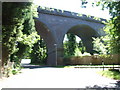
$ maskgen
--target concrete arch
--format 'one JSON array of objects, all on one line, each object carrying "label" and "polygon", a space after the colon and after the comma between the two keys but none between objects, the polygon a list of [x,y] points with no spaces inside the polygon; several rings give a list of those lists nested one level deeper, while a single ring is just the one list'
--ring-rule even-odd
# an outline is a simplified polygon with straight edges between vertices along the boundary
[{"label": "concrete arch", "polygon": [[[89,53],[93,54],[94,52],[93,48],[93,44],[92,41],[93,41],[92,37],[100,37],[100,35],[92,28],[88,25],[82,24],[78,24],[80,25],[76,25],[72,27],[68,30],[66,34],[69,33],[71,33],[78,36],[79,37],[80,37],[83,43],[86,48],[86,51]],[[64,36],[65,36],[65,35],[64,34]],[[63,39],[64,39],[64,38],[63,37]]]},{"label": "concrete arch", "polygon": [[48,53],[47,61],[47,65],[55,65],[55,61],[54,63],[55,57],[55,48],[54,44],[56,44],[56,41],[54,37],[52,32],[51,31],[44,23],[39,21],[36,19],[35,20],[35,27],[39,35],[42,37],[46,44],[47,48],[47,55]]}]

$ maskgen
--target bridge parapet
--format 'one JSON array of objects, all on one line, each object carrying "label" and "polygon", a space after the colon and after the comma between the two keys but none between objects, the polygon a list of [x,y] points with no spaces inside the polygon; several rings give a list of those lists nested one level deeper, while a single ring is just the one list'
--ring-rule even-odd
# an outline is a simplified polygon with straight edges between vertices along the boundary
[{"label": "bridge parapet", "polygon": [[93,16],[82,14],[77,13],[63,10],[51,8],[43,7],[39,6],[37,11],[39,12],[37,13],[42,13],[54,15],[66,17],[72,18],[83,19],[83,20],[95,22],[102,23],[106,22],[107,20],[102,18],[98,18]]}]

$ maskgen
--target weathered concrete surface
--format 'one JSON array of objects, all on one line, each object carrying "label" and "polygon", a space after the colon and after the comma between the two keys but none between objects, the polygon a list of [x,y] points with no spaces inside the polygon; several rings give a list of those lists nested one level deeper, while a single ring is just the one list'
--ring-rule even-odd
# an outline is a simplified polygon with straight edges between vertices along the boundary
[{"label": "weathered concrete surface", "polygon": [[[66,11],[63,12],[59,10],[58,12],[56,9],[52,10],[53,9],[47,10],[41,9],[39,6],[38,11],[39,18],[35,18],[35,23],[36,29],[41,36],[42,36],[45,41],[47,45],[48,51],[48,57],[47,64],[50,65],[55,65],[56,63],[56,47],[57,49],[57,59],[62,56],[63,48],[63,41],[66,33],[72,33],[76,35],[82,39],[84,46],[85,44],[86,50],[86,51],[92,54],[93,52],[92,37],[99,37],[106,34],[105,33],[102,29],[105,25],[101,22],[106,20],[100,19],[100,21],[98,20],[96,20],[92,17],[87,17],[86,15],[80,16],[79,17],[77,13],[74,13]],[[54,45],[57,44],[57,46]]]}]

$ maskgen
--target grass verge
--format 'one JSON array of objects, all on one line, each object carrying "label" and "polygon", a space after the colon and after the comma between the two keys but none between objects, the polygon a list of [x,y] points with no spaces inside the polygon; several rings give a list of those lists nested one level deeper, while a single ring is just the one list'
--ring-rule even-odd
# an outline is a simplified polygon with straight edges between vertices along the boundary
[{"label": "grass verge", "polygon": [[108,69],[108,70],[97,72],[101,75],[112,79],[119,80],[120,80],[120,71],[117,69]]},{"label": "grass verge", "polygon": [[[54,67],[61,68],[72,68],[76,67],[87,66],[85,67],[90,66],[88,67],[92,66],[90,67],[94,66],[92,67],[97,66],[103,67],[103,65],[66,65],[64,66],[56,66]],[[109,67],[113,67],[113,65],[104,65],[105,68],[105,66]],[[120,65],[114,65],[114,67],[118,67]]]}]

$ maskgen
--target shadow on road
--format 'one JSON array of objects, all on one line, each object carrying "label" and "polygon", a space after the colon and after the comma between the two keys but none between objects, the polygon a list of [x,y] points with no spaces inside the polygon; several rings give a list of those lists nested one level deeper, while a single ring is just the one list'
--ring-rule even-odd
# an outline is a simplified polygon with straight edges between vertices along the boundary
[{"label": "shadow on road", "polygon": [[22,59],[21,64],[22,67],[25,68],[33,69],[40,68],[54,68],[56,67],[52,67],[45,65],[33,65],[29,63],[31,63],[31,59]]},{"label": "shadow on road", "polygon": [[55,67],[44,65],[37,65],[25,64],[20,65],[24,68],[34,69],[39,68],[57,68]]},{"label": "shadow on road", "polygon": [[119,87],[119,90],[120,90],[120,79],[119,82],[118,80],[116,84],[115,82],[116,87]]},{"label": "shadow on road", "polygon": [[101,86],[97,85],[91,86],[86,86],[86,89],[91,89],[104,90],[120,90],[120,81],[115,82],[117,83],[110,83],[116,86],[112,86],[110,87],[106,85],[107,86]]}]

